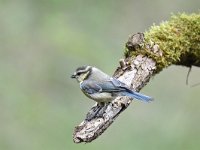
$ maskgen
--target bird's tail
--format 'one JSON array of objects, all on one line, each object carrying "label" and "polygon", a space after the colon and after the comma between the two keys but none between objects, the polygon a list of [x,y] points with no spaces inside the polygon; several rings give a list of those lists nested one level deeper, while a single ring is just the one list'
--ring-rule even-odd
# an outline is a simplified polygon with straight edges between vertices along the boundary
[{"label": "bird's tail", "polygon": [[153,101],[153,98],[139,93],[137,92],[131,91],[129,92],[125,92],[125,96],[126,96],[130,97],[134,99],[135,97],[135,99],[147,102]]}]

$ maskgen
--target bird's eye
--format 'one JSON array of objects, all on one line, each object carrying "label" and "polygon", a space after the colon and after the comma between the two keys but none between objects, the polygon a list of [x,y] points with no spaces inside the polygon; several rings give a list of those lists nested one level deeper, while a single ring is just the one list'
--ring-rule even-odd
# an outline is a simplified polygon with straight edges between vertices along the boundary
[{"label": "bird's eye", "polygon": [[78,76],[82,74],[80,73],[79,71],[77,74]]}]

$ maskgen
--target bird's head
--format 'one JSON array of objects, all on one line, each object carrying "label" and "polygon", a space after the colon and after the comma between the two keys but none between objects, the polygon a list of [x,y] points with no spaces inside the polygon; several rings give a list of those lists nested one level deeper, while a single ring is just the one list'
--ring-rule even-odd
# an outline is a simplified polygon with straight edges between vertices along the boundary
[{"label": "bird's head", "polygon": [[75,78],[78,82],[81,82],[85,80],[90,76],[92,71],[92,67],[90,66],[81,66],[83,67],[78,67],[74,73],[71,77],[71,78]]}]

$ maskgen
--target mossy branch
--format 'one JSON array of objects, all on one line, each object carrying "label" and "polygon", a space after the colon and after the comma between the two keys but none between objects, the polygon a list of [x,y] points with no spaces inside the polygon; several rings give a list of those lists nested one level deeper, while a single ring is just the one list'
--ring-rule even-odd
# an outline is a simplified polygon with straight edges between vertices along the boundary
[{"label": "mossy branch", "polygon": [[[126,46],[125,53],[125,57],[134,57],[140,54],[145,55],[152,58],[156,63],[157,68],[156,72],[160,72],[162,69],[167,67],[172,64],[178,65],[189,66],[187,67],[196,66],[200,67],[200,14],[192,14],[188,15],[184,13],[183,14],[173,15],[169,21],[162,22],[159,26],[153,25],[150,30],[144,33],[145,39],[140,47],[133,50]],[[154,48],[154,51],[150,51],[153,50]]]},{"label": "mossy branch", "polygon": [[[152,26],[148,32],[142,33],[138,33],[131,36],[126,44],[125,53],[125,58],[120,60],[120,65],[114,73],[114,77],[128,85],[131,88],[136,91],[138,91],[146,85],[151,77],[165,68],[173,64],[187,66],[187,67],[196,66],[200,67],[200,14],[193,14],[189,15],[185,14],[178,14],[177,16],[173,15],[170,20],[162,23],[158,26]],[[102,134],[114,121],[119,115],[122,112],[127,108],[132,101],[129,97],[118,97],[110,103],[105,106],[97,114],[96,111],[98,106],[93,106],[86,116],[85,120],[78,126],[76,127],[73,135],[73,139],[75,143],[87,142],[91,142]]]}]

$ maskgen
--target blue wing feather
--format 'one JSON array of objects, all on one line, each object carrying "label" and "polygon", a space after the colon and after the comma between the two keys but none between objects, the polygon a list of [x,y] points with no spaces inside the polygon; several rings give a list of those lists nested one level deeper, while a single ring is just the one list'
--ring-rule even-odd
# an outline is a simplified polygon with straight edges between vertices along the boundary
[{"label": "blue wing feather", "polygon": [[137,92],[133,91],[126,86],[126,85],[115,78],[111,78],[111,82],[116,86],[114,87],[118,87],[119,89],[119,86],[121,90],[122,89],[120,94],[124,96],[126,96],[140,100],[148,102],[153,100],[153,98],[142,94]]},{"label": "blue wing feather", "polygon": [[80,88],[85,92],[89,94],[92,94],[97,93],[102,91],[102,88],[96,84],[93,83],[95,82],[90,82],[92,83],[85,81],[80,84]]},{"label": "blue wing feather", "polygon": [[86,80],[80,84],[80,88],[86,93],[89,94],[104,93],[102,92],[108,93],[112,93],[117,95],[126,96],[140,100],[145,101],[150,101],[154,100],[150,97],[136,92],[129,89],[126,85],[115,78],[109,78],[111,79],[104,82],[99,83],[95,81],[88,81]]},{"label": "blue wing feather", "polygon": [[126,91],[126,89],[125,88],[120,86],[122,84],[120,84],[121,82],[116,79],[115,80],[117,81],[111,80],[109,80],[105,82],[98,83],[95,81],[88,81],[86,80],[80,84],[80,88],[89,94],[99,93],[104,92],[117,92]]}]

